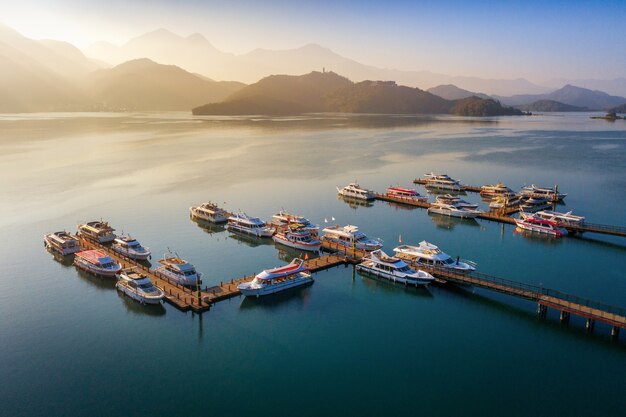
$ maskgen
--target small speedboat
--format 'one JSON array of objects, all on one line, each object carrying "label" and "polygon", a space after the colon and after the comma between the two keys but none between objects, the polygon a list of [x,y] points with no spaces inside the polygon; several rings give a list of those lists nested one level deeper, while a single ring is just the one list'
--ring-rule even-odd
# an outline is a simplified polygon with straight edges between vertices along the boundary
[{"label": "small speedboat", "polygon": [[321,242],[313,237],[309,230],[299,224],[292,224],[277,231],[275,235],[271,238],[277,243],[297,249],[317,252],[321,249]]},{"label": "small speedboat", "polygon": [[462,187],[459,181],[450,177],[446,174],[436,174],[432,172],[429,174],[424,174],[426,184],[424,185],[428,188],[447,190],[459,192],[462,191]]},{"label": "small speedboat", "polygon": [[568,233],[566,229],[559,226],[556,222],[539,218],[532,216],[522,216],[518,219],[515,219],[515,222],[518,228],[536,233],[550,235],[550,236],[561,237],[567,235]]},{"label": "small speedboat", "polygon": [[265,222],[258,218],[249,216],[244,213],[239,213],[229,217],[226,229],[230,231],[243,233],[259,237],[270,237],[274,234],[276,230],[274,227],[268,226]]},{"label": "small speedboat", "polygon": [[96,249],[97,250],[88,250],[77,252],[74,261],[75,266],[87,272],[102,276],[113,277],[123,268],[118,264],[108,255],[104,251]]},{"label": "small speedboat", "polygon": [[501,196],[512,198],[516,195],[514,191],[501,182],[496,183],[498,184],[492,185],[483,185],[481,188],[480,195],[487,199],[492,199],[496,197]]},{"label": "small speedboat", "polygon": [[418,246],[400,245],[394,249],[396,256],[408,259],[411,262],[417,264],[452,269],[461,272],[470,272],[476,270],[476,263],[467,260],[462,261],[458,258],[455,260],[449,255],[445,253],[437,246],[425,241],[421,241]]},{"label": "small speedboat", "polygon": [[243,295],[251,297],[258,297],[267,295],[306,285],[313,283],[313,279],[302,259],[294,259],[290,264],[277,268],[265,270],[255,276],[252,281],[239,284],[237,287]]},{"label": "small speedboat", "polygon": [[528,197],[544,198],[550,201],[562,201],[568,194],[558,192],[558,186],[553,187],[555,188],[541,187],[534,184],[529,185],[531,186],[526,186],[521,189],[520,192],[523,196]]},{"label": "small speedboat", "polygon": [[190,214],[193,219],[198,219],[214,223],[224,223],[228,221],[228,213],[224,210],[218,207],[215,203],[208,202],[202,204],[198,206],[194,206],[190,207]]},{"label": "small speedboat", "polygon": [[123,270],[118,275],[118,281],[116,285],[117,290],[138,301],[144,304],[159,304],[165,295],[163,291],[155,286],[145,274],[132,270]]},{"label": "small speedboat", "polygon": [[167,253],[162,259],[158,261],[161,265],[154,270],[157,274],[167,278],[170,280],[185,286],[194,286],[202,283],[201,277],[202,277],[201,273],[197,272],[195,268],[192,264],[181,258],[177,254]]},{"label": "small speedboat", "polygon": [[322,238],[324,240],[344,246],[349,249],[354,248],[367,251],[371,251],[379,249],[383,246],[381,242],[374,239],[370,239],[354,225],[347,225],[343,227],[336,225],[334,226],[330,226],[323,229],[324,234]]},{"label": "small speedboat", "polygon": [[421,270],[414,270],[401,259],[396,257],[389,256],[379,249],[370,253],[368,257],[356,267],[357,271],[364,272],[395,282],[410,285],[427,285],[434,281],[434,277],[430,274]]},{"label": "small speedboat", "polygon": [[296,224],[309,231],[310,231],[312,236],[317,236],[319,230],[319,226],[311,223],[308,219],[303,216],[298,215],[290,213],[284,210],[280,210],[279,212],[273,215],[271,221],[274,225],[281,226],[291,225]]},{"label": "small speedboat", "polygon": [[363,188],[359,184],[355,183],[351,183],[343,188],[336,187],[339,194],[345,197],[353,198],[362,200],[366,200],[366,201],[375,199],[375,194],[373,191]]},{"label": "small speedboat", "polygon": [[543,219],[553,221],[560,225],[582,226],[585,221],[585,217],[581,216],[573,215],[573,211],[569,211],[565,213],[555,212],[557,211],[542,210],[534,214],[534,217],[542,218]]},{"label": "small speedboat", "polygon": [[88,239],[96,241],[100,243],[107,243],[112,242],[115,238],[114,229],[107,222],[99,221],[93,221],[78,225],[78,235],[79,235]]},{"label": "small speedboat", "polygon": [[126,234],[126,236],[122,235],[122,236],[116,238],[113,243],[111,247],[114,251],[129,258],[137,260],[144,260],[148,259],[151,255],[149,248],[144,247],[135,239]]},{"label": "small speedboat", "polygon": [[49,249],[62,255],[69,255],[77,252],[81,250],[78,239],[71,235],[67,232],[63,231],[51,233],[44,235],[44,240],[45,246]]},{"label": "small speedboat", "polygon": [[464,200],[457,196],[450,194],[445,194],[436,197],[435,201],[438,203],[448,204],[472,210],[478,209],[478,204],[471,203],[465,200]]},{"label": "small speedboat", "polygon": [[415,201],[420,202],[426,202],[429,198],[426,196],[422,196],[414,189],[410,189],[398,187],[388,187],[386,194],[389,197],[393,197]]},{"label": "small speedboat", "polygon": [[428,208],[427,212],[446,216],[464,218],[475,218],[483,212],[469,209],[450,204],[439,203],[435,202]]}]

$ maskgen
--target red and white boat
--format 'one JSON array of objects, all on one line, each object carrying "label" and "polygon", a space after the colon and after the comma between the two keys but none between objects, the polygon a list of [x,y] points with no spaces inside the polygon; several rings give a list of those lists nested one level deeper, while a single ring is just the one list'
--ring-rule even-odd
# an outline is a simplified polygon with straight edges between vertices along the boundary
[{"label": "red and white boat", "polygon": [[318,252],[321,248],[321,242],[318,240],[313,238],[311,231],[299,224],[293,224],[279,231],[273,236],[273,240],[278,243],[300,250]]},{"label": "red and white boat", "polygon": [[425,202],[428,200],[428,197],[422,196],[414,189],[410,189],[399,187],[388,187],[386,195],[390,197],[397,197],[416,201]]},{"label": "red and white boat", "polygon": [[567,230],[559,226],[559,224],[553,221],[540,218],[529,215],[523,216],[523,215],[518,219],[514,219],[518,228],[541,234],[545,234],[550,236],[561,237],[567,235]]},{"label": "red and white boat", "polygon": [[313,283],[313,279],[302,259],[294,259],[290,264],[277,268],[265,270],[258,274],[252,281],[239,284],[238,288],[244,296],[253,296],[258,297]]},{"label": "red and white boat", "polygon": [[85,251],[77,252],[74,261],[74,263],[78,268],[97,275],[114,277],[117,273],[121,271],[122,267],[118,264],[102,250],[87,250]]}]

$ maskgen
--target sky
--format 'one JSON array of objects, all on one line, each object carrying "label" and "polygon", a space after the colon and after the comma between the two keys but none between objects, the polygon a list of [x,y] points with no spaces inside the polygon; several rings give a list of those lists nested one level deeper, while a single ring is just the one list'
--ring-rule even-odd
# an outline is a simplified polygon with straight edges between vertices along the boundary
[{"label": "sky", "polygon": [[29,37],[63,40],[82,48],[102,39],[119,45],[138,35],[162,27],[184,36],[199,32],[221,51],[241,54],[257,48],[276,49],[296,48],[309,43],[316,43],[362,63],[387,68],[410,70],[424,70],[451,75],[477,76],[483,78],[526,78],[537,82],[557,78],[626,78],[626,1],[448,1],[363,1],[339,0],[293,1],[127,0],[0,0],[0,21]]}]

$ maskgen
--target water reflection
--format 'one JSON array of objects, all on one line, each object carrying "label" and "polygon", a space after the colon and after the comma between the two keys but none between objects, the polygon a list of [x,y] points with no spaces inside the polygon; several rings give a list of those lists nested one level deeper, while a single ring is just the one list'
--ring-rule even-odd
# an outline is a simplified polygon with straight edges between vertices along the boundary
[{"label": "water reflection", "polygon": [[319,253],[313,252],[305,252],[294,248],[288,247],[279,243],[276,243],[275,246],[277,250],[277,258],[289,264],[293,259],[297,258],[304,259],[308,256],[308,259],[314,259],[320,257]]},{"label": "water reflection", "polygon": [[311,295],[311,287],[315,282],[311,282],[306,285],[290,289],[274,294],[258,297],[244,297],[240,305],[240,309],[272,309],[298,306],[303,307],[308,303]]},{"label": "water reflection", "polygon": [[562,238],[557,237],[544,234],[541,234],[527,230],[515,228],[513,233],[531,241],[543,244],[547,246],[552,246],[562,244],[563,242]]},{"label": "water reflection", "polygon": [[399,203],[388,201],[384,202],[389,206],[397,210],[414,211],[412,210],[421,209],[423,210],[423,208],[406,204]]},{"label": "water reflection", "polygon": [[239,243],[252,247],[257,247],[263,245],[273,245],[274,243],[271,238],[263,237],[258,237],[246,234],[235,232],[230,230],[228,237],[235,240]]},{"label": "water reflection", "polygon": [[64,256],[53,250],[49,248],[46,248],[46,251],[51,255],[54,260],[63,266],[68,268],[72,267],[75,256],[74,254]]},{"label": "water reflection", "polygon": [[76,268],[77,274],[81,279],[93,285],[97,288],[101,290],[114,290],[117,280],[113,277],[102,277],[92,274],[86,272],[81,269]]},{"label": "water reflection", "polygon": [[354,209],[355,210],[359,208],[360,207],[373,207],[373,202],[369,201],[341,195],[337,194],[337,199],[346,203],[349,207]]},{"label": "water reflection", "polygon": [[433,222],[437,228],[449,230],[453,230],[455,227],[459,226],[480,227],[480,225],[476,219],[462,218],[453,217],[449,216],[443,216],[436,214],[428,213]]},{"label": "water reflection", "polygon": [[357,273],[362,279],[362,283],[367,287],[371,289],[379,290],[384,293],[393,293],[403,288],[407,290],[407,293],[422,297],[433,298],[433,295],[427,286],[419,286],[417,287],[400,283],[395,283],[377,276],[369,274],[364,271],[358,271]]},{"label": "water reflection", "polygon": [[224,224],[218,224],[200,219],[194,219],[190,218],[191,222],[196,224],[201,230],[210,235],[211,235],[223,232],[226,230]]},{"label": "water reflection", "polygon": [[117,291],[118,297],[122,302],[127,312],[138,315],[159,316],[166,314],[166,310],[162,303],[156,304],[142,304],[135,300],[129,297],[120,291]]}]

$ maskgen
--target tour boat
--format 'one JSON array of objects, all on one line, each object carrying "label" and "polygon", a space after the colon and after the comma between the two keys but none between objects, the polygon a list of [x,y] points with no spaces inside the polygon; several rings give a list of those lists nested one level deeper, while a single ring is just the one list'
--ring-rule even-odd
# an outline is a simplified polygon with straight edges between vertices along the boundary
[{"label": "tour boat", "polygon": [[480,196],[487,198],[492,199],[499,196],[505,196],[503,197],[513,198],[516,194],[502,182],[498,182],[497,184],[493,185],[484,185],[481,187]]},{"label": "tour boat", "polygon": [[74,237],[67,232],[63,231],[55,232],[44,235],[44,242],[46,247],[62,255],[68,255],[80,251],[79,240]]},{"label": "tour boat", "polygon": [[544,198],[532,197],[528,197],[521,203],[520,208],[521,211],[529,212],[533,212],[548,208],[550,207],[549,201]]},{"label": "tour boat", "polygon": [[446,174],[436,174],[432,172],[429,174],[424,174],[426,184],[424,185],[428,188],[440,189],[454,191],[462,191],[462,187],[459,181],[454,179],[450,177]]},{"label": "tour boat", "polygon": [[529,185],[531,186],[526,186],[521,189],[520,192],[523,196],[529,197],[544,198],[550,201],[562,201],[568,194],[560,193],[558,192],[558,188],[556,185],[554,188],[540,187],[534,184]]},{"label": "tour boat", "polygon": [[389,256],[379,249],[370,253],[369,256],[356,266],[357,271],[364,272],[395,282],[410,285],[427,285],[434,281],[434,277],[430,274],[421,270],[414,270],[401,259],[396,257]]},{"label": "tour boat", "polygon": [[155,269],[155,272],[170,279],[171,280],[185,286],[194,286],[202,283],[201,277],[201,273],[197,272],[194,266],[190,263],[180,258],[179,255],[168,253],[158,262],[162,265]]},{"label": "tour boat", "polygon": [[347,225],[343,227],[338,225],[334,226],[330,226],[323,229],[324,235],[322,239],[350,248],[354,248],[362,250],[371,251],[379,249],[383,246],[380,241],[373,239],[368,239],[364,233],[359,231],[358,227],[354,225]]},{"label": "tour boat", "polygon": [[489,204],[489,208],[494,209],[498,209],[515,207],[520,205],[522,201],[520,195],[516,194],[516,195],[512,197],[504,196],[498,196],[493,199]]},{"label": "tour boat", "polygon": [[415,189],[410,189],[398,187],[389,187],[386,194],[390,197],[397,197],[411,200],[421,202],[426,202],[429,198],[425,196],[421,196]]},{"label": "tour boat", "polygon": [[455,260],[449,255],[440,250],[438,246],[425,241],[421,241],[418,246],[401,245],[393,249],[397,256],[404,256],[414,263],[430,266],[452,269],[461,272],[470,272],[476,270],[476,263],[469,261],[460,261],[459,258]]},{"label": "tour boat", "polygon": [[123,268],[118,264],[108,255],[104,251],[95,249],[97,250],[88,250],[77,252],[73,263],[80,269],[102,276],[113,277]]},{"label": "tour boat", "polygon": [[551,236],[560,237],[567,235],[567,230],[559,226],[556,222],[532,216],[521,216],[521,219],[515,219],[516,224],[518,228],[541,234],[546,234]]},{"label": "tour boat", "polygon": [[363,188],[359,184],[355,183],[351,183],[343,188],[336,187],[339,194],[343,196],[362,200],[366,200],[366,201],[375,199],[375,195],[373,191]]},{"label": "tour boat", "polygon": [[226,227],[229,231],[239,232],[259,237],[270,237],[275,233],[276,229],[267,225],[266,223],[258,218],[249,216],[244,213],[238,213],[228,218],[228,223]]},{"label": "tour boat", "polygon": [[313,238],[311,232],[307,229],[299,224],[292,224],[276,232],[273,238],[274,241],[283,245],[306,251],[311,251],[318,252],[321,247],[321,242],[318,240]]},{"label": "tour boat", "polygon": [[478,208],[478,204],[474,204],[460,198],[460,197],[449,194],[445,194],[436,197],[435,201],[439,203],[449,204],[468,209],[474,210]]},{"label": "tour boat", "polygon": [[145,274],[132,270],[122,270],[118,275],[118,282],[115,284],[117,289],[131,298],[136,300],[144,304],[159,304],[165,296],[164,292],[155,286]]},{"label": "tour boat", "polygon": [[542,210],[534,214],[534,217],[540,218],[545,220],[549,220],[555,222],[560,225],[568,225],[579,226],[583,225],[585,221],[585,217],[573,215],[571,210],[565,213],[555,212],[557,211]]},{"label": "tour boat", "polygon": [[303,216],[292,214],[284,210],[280,210],[280,211],[272,216],[272,223],[278,226],[282,226],[286,225],[295,224],[299,225],[303,228],[311,232],[311,236],[317,236],[319,230],[319,226],[311,223],[308,219]]},{"label": "tour boat", "polygon": [[114,251],[135,260],[144,260],[148,259],[151,255],[149,248],[144,247],[135,239],[127,235],[125,236],[121,236],[116,238],[113,243],[111,247]]},{"label": "tour boat", "polygon": [[192,218],[206,221],[214,223],[224,223],[228,221],[228,213],[224,210],[218,207],[215,203],[208,202],[202,204],[198,206],[194,206],[190,207],[190,213]]},{"label": "tour boat", "polygon": [[277,268],[265,270],[255,276],[252,281],[239,284],[237,287],[243,295],[258,297],[276,293],[289,289],[313,283],[313,279],[302,259],[294,259],[290,264]]},{"label": "tour boat", "polygon": [[113,233],[115,229],[109,226],[108,222],[98,221],[87,222],[87,223],[78,225],[78,234],[83,237],[93,240],[95,240],[100,243],[108,243],[113,241],[117,236]]},{"label": "tour boat", "polygon": [[476,218],[481,212],[481,211],[469,209],[462,207],[454,206],[456,205],[435,202],[428,208],[428,212],[447,216],[463,218]]}]

